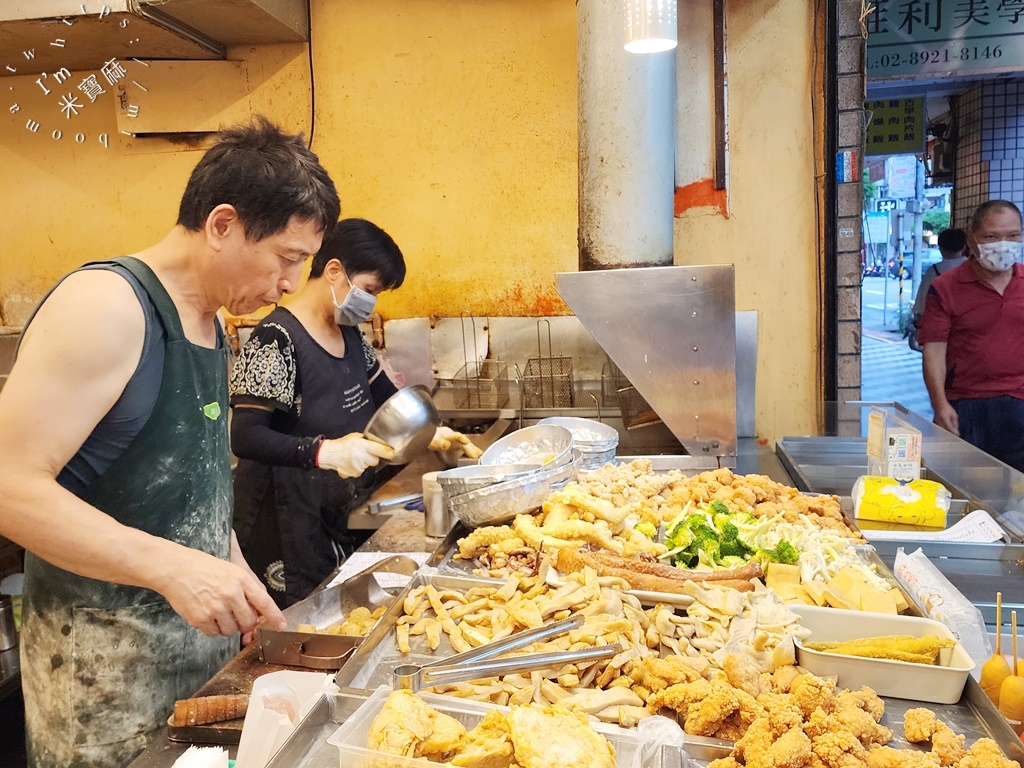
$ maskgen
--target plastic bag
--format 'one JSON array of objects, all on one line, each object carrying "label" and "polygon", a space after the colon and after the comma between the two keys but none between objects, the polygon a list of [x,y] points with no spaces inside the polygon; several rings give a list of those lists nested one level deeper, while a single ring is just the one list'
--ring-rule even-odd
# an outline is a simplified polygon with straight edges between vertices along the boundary
[{"label": "plastic bag", "polygon": [[991,656],[993,651],[982,614],[930,561],[920,548],[909,555],[900,547],[895,557],[894,572],[901,585],[914,597],[927,616],[946,625],[977,664],[972,674],[979,677],[981,665]]},{"label": "plastic bag", "polygon": [[637,732],[642,741],[639,749],[634,753],[631,768],[644,768],[661,765],[661,749],[663,745],[679,746],[681,758],[680,768],[685,768],[689,765],[688,756],[684,750],[685,744],[685,735],[683,730],[675,720],[662,716],[656,715],[640,719],[637,728]]},{"label": "plastic bag", "polygon": [[925,479],[916,479],[908,482],[886,477],[865,475],[858,478],[852,490],[855,514],[858,519],[945,528],[947,515],[951,505],[951,492],[940,483]]}]

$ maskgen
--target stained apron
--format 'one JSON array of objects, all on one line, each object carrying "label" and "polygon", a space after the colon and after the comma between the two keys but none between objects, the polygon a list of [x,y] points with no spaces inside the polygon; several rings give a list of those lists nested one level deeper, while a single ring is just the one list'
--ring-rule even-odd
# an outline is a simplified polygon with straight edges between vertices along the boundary
[{"label": "stained apron", "polygon": [[[41,768],[111,767],[124,765],[142,750],[172,712],[174,700],[191,695],[230,659],[238,649],[238,637],[208,638],[190,626],[154,591],[80,577],[26,552],[21,661],[30,766]],[[223,342],[215,350],[197,346],[185,339],[175,305],[149,267],[134,258],[115,259],[137,277],[153,302],[166,333],[163,379],[155,407],[144,427],[120,457],[79,495],[82,499],[126,525],[223,559],[229,558],[232,493],[227,424],[227,366]]]}]

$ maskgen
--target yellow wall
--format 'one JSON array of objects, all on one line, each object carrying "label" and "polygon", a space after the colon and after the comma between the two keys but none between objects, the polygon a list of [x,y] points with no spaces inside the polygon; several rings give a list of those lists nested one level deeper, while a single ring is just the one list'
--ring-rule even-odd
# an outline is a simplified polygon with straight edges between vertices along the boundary
[{"label": "yellow wall", "polygon": [[[190,172],[201,152],[182,150],[161,139],[135,139],[119,134],[111,86],[92,104],[83,97],[84,106],[78,115],[68,118],[61,114],[52,94],[47,97],[35,82],[39,75],[1,78],[5,97],[0,122],[0,223],[0,325],[20,326],[49,286],[65,273],[88,261],[130,253],[158,241],[175,223],[180,196]],[[309,131],[308,61],[304,44],[233,50],[230,57],[247,59],[254,109],[263,112],[292,132]],[[164,96],[187,110],[199,97],[184,83]],[[145,86],[145,69],[135,65],[129,74]],[[24,128],[30,116],[42,125],[36,134]],[[79,72],[69,81],[71,92],[87,73]],[[104,148],[98,137],[107,134],[110,147]],[[21,109],[12,115],[7,97]],[[53,130],[62,130],[61,140],[52,139]],[[86,135],[83,143],[75,141],[77,132]]]},{"label": "yellow wall", "polygon": [[[736,264],[736,309],[759,312],[756,420],[758,434],[773,436],[779,409],[779,429],[799,429],[805,404],[818,400],[817,355],[816,351],[819,296],[816,253],[814,133],[811,110],[812,46],[813,14],[807,0],[751,0],[727,4],[729,153],[728,220],[714,207],[691,209],[675,220],[675,258],[677,263]],[[786,404],[800,402],[798,409]]]},{"label": "yellow wall", "polygon": [[404,288],[380,302],[385,317],[456,316],[465,308],[478,315],[532,315],[566,311],[554,288],[554,272],[577,269],[577,164],[576,19],[574,4],[552,0],[434,0],[412,3],[402,0],[364,0],[342,3],[320,0],[312,4],[317,78],[317,149],[338,184],[345,215],[373,218],[393,235],[407,257],[409,269]]},{"label": "yellow wall", "polygon": [[[316,119],[313,147],[339,185],[345,215],[372,218],[390,232],[406,254],[410,274],[403,289],[380,300],[385,318],[456,314],[466,308],[479,315],[530,315],[566,312],[554,289],[554,274],[577,266],[577,121],[576,8],[561,0],[348,0],[312,0]],[[675,222],[677,263],[736,263],[737,307],[760,312],[757,418],[759,433],[771,434],[777,400],[815,400],[817,289],[813,135],[810,107],[812,11],[806,0],[749,0],[729,5],[730,219],[711,211],[690,210]],[[2,78],[2,85],[15,85],[24,111],[0,110],[0,324],[19,325],[53,280],[84,261],[129,252],[154,242],[172,226],[180,193],[199,153],[118,136],[112,100],[104,109],[84,110],[72,123],[89,137],[82,145],[24,131],[25,106],[38,101],[31,78]],[[231,50],[231,58],[247,61],[254,108],[294,131],[309,131],[310,110],[308,64],[305,45]],[[167,96],[187,107],[194,96],[186,85]],[[103,150],[95,136],[110,133],[111,147]]]},{"label": "yellow wall", "polygon": [[[554,272],[576,268],[577,168],[575,9],[571,3],[540,0],[403,2],[398,0],[312,1],[317,122],[313,147],[338,184],[344,215],[371,218],[390,232],[405,252],[410,272],[403,290],[380,300],[384,317],[455,315],[466,308],[479,315],[532,315],[567,311],[554,289]],[[85,144],[50,140],[45,133],[63,117],[58,114],[35,135],[24,130],[25,117],[50,107],[32,78],[14,78],[23,112],[0,115],[0,169],[17,183],[0,185],[0,206],[18,213],[4,222],[5,247],[0,258],[0,324],[19,325],[44,290],[58,277],[86,260],[132,251],[156,240],[173,224],[178,198],[198,153],[127,150],[118,134],[111,95],[73,119],[74,128],[91,136]],[[247,60],[254,107],[291,129],[309,131],[309,76],[304,46],[233,50],[230,58]],[[186,106],[197,96],[184,85],[166,98]],[[104,131],[113,138],[105,151],[94,138]]]}]

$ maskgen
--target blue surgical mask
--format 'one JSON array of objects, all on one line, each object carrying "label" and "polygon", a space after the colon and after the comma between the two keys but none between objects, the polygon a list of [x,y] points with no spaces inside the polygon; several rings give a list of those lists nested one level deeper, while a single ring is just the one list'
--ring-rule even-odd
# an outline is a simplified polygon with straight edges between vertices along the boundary
[{"label": "blue surgical mask", "polygon": [[992,272],[1003,272],[1010,269],[1014,263],[1021,261],[1024,243],[1017,241],[1003,240],[990,243],[977,243],[978,259],[981,266]]},{"label": "blue surgical mask", "polygon": [[332,299],[335,321],[338,325],[349,326],[355,326],[368,320],[375,309],[376,297],[354,285],[346,274],[346,278],[350,286],[349,291],[339,306],[333,286],[331,284]]}]

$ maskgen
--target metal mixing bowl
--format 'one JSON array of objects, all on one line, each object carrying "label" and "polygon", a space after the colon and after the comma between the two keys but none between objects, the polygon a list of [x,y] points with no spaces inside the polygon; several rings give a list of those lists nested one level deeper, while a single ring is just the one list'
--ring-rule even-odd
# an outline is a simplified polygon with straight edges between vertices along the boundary
[{"label": "metal mixing bowl", "polygon": [[446,494],[451,496],[479,489],[498,483],[530,475],[542,467],[538,464],[514,464],[510,465],[476,465],[454,468],[438,473],[437,480],[445,490]]},{"label": "metal mixing bowl", "polygon": [[440,423],[440,419],[427,388],[421,384],[401,389],[386,401],[372,416],[363,433],[365,438],[392,447],[396,454],[392,460],[381,460],[387,464],[407,464],[428,447]]},{"label": "metal mixing bowl", "polygon": [[572,433],[564,427],[553,425],[527,427],[514,431],[493,443],[482,455],[479,460],[479,464],[503,464],[528,463],[560,465],[571,459],[573,443]]}]

